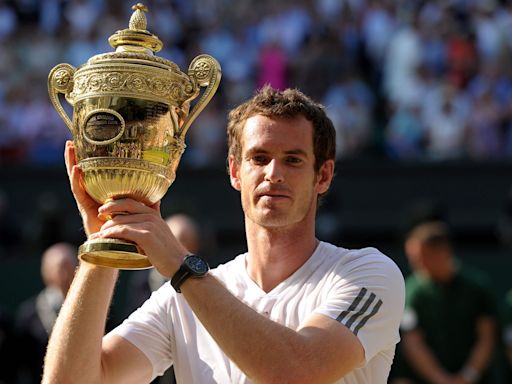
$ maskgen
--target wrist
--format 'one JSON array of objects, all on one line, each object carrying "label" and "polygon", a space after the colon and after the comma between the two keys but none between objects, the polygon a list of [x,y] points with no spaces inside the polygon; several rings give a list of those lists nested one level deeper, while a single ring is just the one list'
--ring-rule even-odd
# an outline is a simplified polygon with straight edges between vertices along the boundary
[{"label": "wrist", "polygon": [[166,260],[164,264],[159,264],[155,261],[153,264],[160,274],[166,278],[166,279],[171,280],[174,275],[176,274],[184,260],[190,253],[188,252],[184,252],[177,256],[173,256]]}]

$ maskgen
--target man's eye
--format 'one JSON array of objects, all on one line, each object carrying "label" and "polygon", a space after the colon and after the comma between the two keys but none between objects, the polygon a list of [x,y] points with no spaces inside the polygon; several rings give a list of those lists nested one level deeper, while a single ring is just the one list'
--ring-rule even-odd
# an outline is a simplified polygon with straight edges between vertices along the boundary
[{"label": "man's eye", "polygon": [[297,157],[287,157],[286,159],[287,163],[294,164],[298,164],[302,163],[302,159]]},{"label": "man's eye", "polygon": [[251,160],[256,164],[264,164],[268,161],[267,160],[266,156],[260,155],[256,155],[258,156],[253,156]]}]

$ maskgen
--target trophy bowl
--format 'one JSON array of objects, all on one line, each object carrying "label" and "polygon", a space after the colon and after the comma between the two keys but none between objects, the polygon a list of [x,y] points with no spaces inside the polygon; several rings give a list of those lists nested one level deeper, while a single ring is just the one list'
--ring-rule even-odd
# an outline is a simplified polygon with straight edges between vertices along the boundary
[{"label": "trophy bowl", "polygon": [[[149,205],[159,202],[175,179],[177,166],[185,149],[185,136],[191,124],[212,98],[218,87],[221,76],[220,66],[214,58],[208,55],[199,55],[191,62],[187,73],[183,73],[175,63],[155,55],[162,47],[162,42],[157,37],[146,30],[146,7],[140,3],[132,7],[134,12],[130,20],[128,29],[118,31],[108,39],[115,51],[94,56],[77,69],[68,64],[59,64],[51,70],[48,79],[49,95],[52,103],[72,133],[76,151],[76,160],[83,174],[84,187],[89,195],[101,205],[109,200],[129,197]],[[86,241],[79,249],[79,258],[97,265],[123,269],[141,269],[151,267],[149,260],[135,244],[117,239],[97,239]],[[71,121],[61,104],[59,94],[74,108]],[[199,97],[197,101],[191,107],[192,101]]]}]

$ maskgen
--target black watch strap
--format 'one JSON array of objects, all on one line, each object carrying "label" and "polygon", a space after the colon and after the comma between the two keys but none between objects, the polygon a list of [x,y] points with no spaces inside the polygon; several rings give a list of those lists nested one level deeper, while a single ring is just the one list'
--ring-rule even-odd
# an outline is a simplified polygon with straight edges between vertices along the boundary
[{"label": "black watch strap", "polygon": [[190,270],[189,272],[187,268],[185,268],[183,264],[182,264],[177,272],[175,273],[170,282],[173,287],[177,293],[181,293],[181,292],[180,288],[184,281],[191,276]]}]

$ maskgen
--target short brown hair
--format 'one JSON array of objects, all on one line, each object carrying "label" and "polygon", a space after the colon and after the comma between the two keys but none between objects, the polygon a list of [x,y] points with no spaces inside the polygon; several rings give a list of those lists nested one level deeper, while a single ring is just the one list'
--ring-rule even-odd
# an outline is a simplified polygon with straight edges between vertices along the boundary
[{"label": "short brown hair", "polygon": [[296,89],[287,89],[283,91],[276,90],[267,85],[257,92],[254,97],[232,110],[228,116],[228,145],[229,149],[228,156],[233,156],[238,163],[241,161],[241,155],[242,145],[241,141],[243,129],[247,120],[251,117],[257,115],[273,117],[293,118],[301,115],[313,124],[313,148],[315,157],[314,168],[316,172],[328,160],[335,160],[336,144],[336,133],[332,122],[328,117],[323,106]]}]

